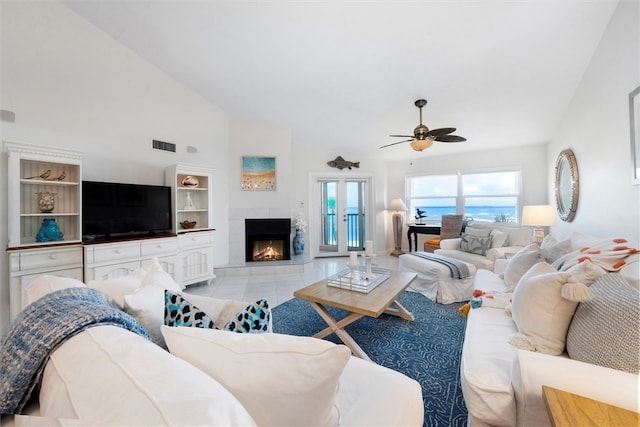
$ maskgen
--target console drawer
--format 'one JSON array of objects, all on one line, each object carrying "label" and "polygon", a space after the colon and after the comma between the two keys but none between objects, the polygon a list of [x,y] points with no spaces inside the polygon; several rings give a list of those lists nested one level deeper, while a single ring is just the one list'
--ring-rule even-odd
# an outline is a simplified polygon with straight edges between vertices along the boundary
[{"label": "console drawer", "polygon": [[53,249],[33,250],[25,250],[19,252],[19,266],[11,266],[12,271],[20,270],[21,271],[39,269],[51,269],[56,270],[72,265],[82,265],[82,249],[79,245],[78,247]]},{"label": "console drawer", "polygon": [[173,238],[169,238],[165,239],[154,239],[151,241],[141,243],[141,257],[148,257],[168,255],[174,255],[178,250],[178,244],[177,239]]},{"label": "console drawer", "polygon": [[91,248],[90,252],[93,254],[91,263],[99,263],[113,261],[120,261],[132,258],[140,258],[140,243],[136,242],[135,243],[125,244],[121,243],[107,244],[102,244],[95,247]]},{"label": "console drawer", "polygon": [[210,245],[213,243],[213,232],[195,232],[193,233],[189,233],[183,234],[178,237],[179,247],[181,249],[185,249],[203,246]]}]

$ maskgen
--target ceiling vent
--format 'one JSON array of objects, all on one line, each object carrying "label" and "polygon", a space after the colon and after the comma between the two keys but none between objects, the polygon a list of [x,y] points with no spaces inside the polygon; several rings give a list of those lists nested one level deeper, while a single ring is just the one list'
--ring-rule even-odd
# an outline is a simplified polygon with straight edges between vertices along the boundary
[{"label": "ceiling vent", "polygon": [[171,152],[175,153],[176,151],[176,144],[157,140],[153,140],[152,143],[152,148],[154,149]]}]

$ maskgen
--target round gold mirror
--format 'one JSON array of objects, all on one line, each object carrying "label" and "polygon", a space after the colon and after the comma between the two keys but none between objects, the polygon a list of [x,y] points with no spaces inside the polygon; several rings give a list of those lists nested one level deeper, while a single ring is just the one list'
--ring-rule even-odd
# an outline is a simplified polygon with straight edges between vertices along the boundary
[{"label": "round gold mirror", "polygon": [[561,220],[566,222],[570,222],[574,219],[577,209],[579,194],[579,180],[577,163],[573,150],[567,149],[561,152],[558,157],[556,162],[555,181],[555,186],[556,208]]}]

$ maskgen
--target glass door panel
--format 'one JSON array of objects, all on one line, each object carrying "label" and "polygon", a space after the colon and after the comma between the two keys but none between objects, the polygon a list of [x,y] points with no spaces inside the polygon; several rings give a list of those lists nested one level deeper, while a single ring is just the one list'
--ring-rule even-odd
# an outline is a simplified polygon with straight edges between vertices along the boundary
[{"label": "glass door panel", "polygon": [[334,255],[347,255],[349,251],[363,250],[366,237],[366,219],[365,214],[366,210],[365,201],[367,197],[367,189],[366,180],[352,179],[337,179],[333,180],[319,180],[320,208],[320,242],[319,249],[320,253],[330,253]]}]

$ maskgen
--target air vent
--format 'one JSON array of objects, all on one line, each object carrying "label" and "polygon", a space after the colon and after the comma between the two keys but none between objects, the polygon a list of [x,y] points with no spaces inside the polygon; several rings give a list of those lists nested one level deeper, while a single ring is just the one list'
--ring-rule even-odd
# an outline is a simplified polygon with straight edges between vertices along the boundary
[{"label": "air vent", "polygon": [[153,140],[152,145],[153,149],[156,149],[171,152],[176,152],[176,144],[157,140]]}]

